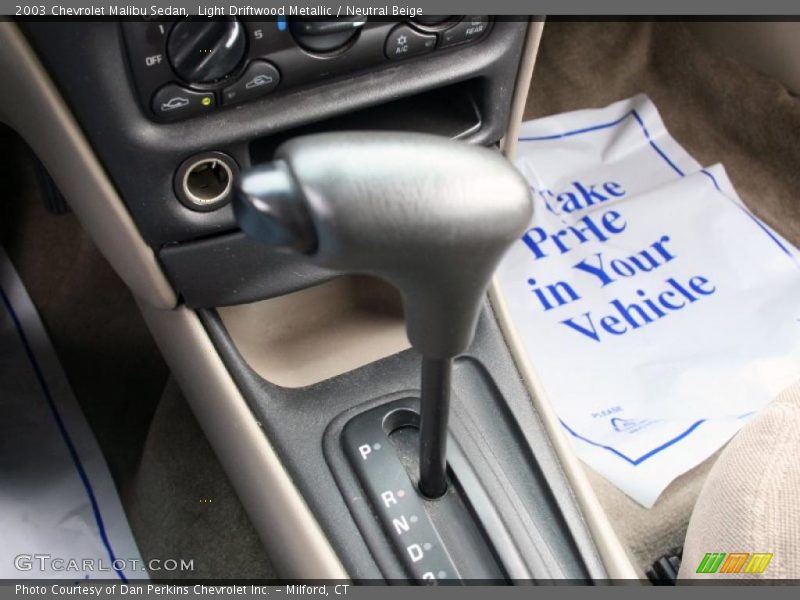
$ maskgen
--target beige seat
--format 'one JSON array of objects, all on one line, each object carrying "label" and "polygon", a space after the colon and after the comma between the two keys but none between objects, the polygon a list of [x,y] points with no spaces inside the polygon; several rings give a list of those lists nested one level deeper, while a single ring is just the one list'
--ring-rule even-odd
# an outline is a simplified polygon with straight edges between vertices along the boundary
[{"label": "beige seat", "polygon": [[[787,389],[734,437],[722,453],[708,475],[691,516],[679,575],[679,579],[748,578],[769,579],[800,578],[800,380]],[[724,553],[724,557],[707,557],[703,570],[716,573],[697,573],[706,555]],[[759,566],[767,566],[758,574]]]}]

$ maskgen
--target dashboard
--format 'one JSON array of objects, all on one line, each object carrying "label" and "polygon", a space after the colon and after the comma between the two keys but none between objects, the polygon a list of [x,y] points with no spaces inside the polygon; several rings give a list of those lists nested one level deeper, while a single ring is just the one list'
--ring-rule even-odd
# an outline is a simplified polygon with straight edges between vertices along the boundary
[{"label": "dashboard", "polygon": [[235,19],[164,21],[126,21],[123,26],[131,70],[142,106],[160,121],[180,120],[267,96],[279,88],[289,89],[366,68],[376,67],[387,61],[401,60],[477,41],[488,32],[490,24],[487,16],[471,16],[458,19],[451,17],[420,17],[404,22],[369,21],[361,16],[324,21],[279,18],[273,21],[242,21]]},{"label": "dashboard", "polygon": [[342,130],[391,130],[427,132],[484,145],[496,144],[505,132],[528,19],[475,16],[417,17],[401,19],[346,17],[339,19],[288,18],[150,19],[114,21],[75,21],[68,28],[51,21],[24,21],[19,24],[64,97],[112,181],[147,245],[153,250],[170,283],[188,306],[195,308],[239,304],[276,296],[319,283],[337,275],[248,240],[236,225],[230,203],[232,185],[240,171],[270,158],[284,140],[307,133]]}]

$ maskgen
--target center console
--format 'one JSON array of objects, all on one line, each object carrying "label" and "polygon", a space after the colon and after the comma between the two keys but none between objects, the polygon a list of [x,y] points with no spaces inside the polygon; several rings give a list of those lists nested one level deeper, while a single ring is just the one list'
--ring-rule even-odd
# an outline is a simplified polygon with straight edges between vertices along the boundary
[{"label": "center console", "polygon": [[[529,21],[481,16],[449,16],[391,20],[371,19],[200,19],[56,23],[40,21],[19,24],[78,121],[141,234],[185,307],[194,309],[219,358],[247,404],[247,418],[256,421],[350,577],[363,581],[445,580],[449,582],[605,579],[606,573],[569,484],[498,326],[492,306],[483,299],[477,307],[477,327],[472,344],[451,363],[447,384],[452,393],[447,464],[451,485],[435,500],[409,487],[419,469],[420,356],[409,346],[398,292],[376,280],[259,243],[240,230],[231,200],[244,174],[274,159],[284,141],[309,134],[348,130],[428,133],[494,148],[506,132]],[[198,390],[199,368],[173,356],[170,365],[183,388]],[[250,496],[269,496],[251,476],[228,473]],[[154,327],[154,334],[163,348],[180,347]],[[206,414],[228,399],[222,396],[205,403]],[[271,507],[245,502],[251,514]],[[147,307],[151,325],[164,317]],[[259,531],[269,547],[271,530]],[[203,427],[216,427],[208,417]]]}]

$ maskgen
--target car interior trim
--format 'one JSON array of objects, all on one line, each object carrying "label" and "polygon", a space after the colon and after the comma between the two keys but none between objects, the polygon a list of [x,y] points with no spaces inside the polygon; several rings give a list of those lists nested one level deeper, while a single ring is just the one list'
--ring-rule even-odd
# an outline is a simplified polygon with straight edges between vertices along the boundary
[{"label": "car interior trim", "polygon": [[[147,323],[203,429],[225,469],[281,575],[342,580],[349,575],[221,359],[195,310],[176,306],[177,298],[161,269],[151,248],[146,245],[83,133],[17,25],[5,21],[0,24],[0,43],[6,50],[0,59],[0,73],[8,83],[9,93],[0,99],[0,119],[18,131],[42,160],[93,240],[134,294]],[[523,379],[544,422],[563,469],[567,475],[608,572],[613,579],[638,577],[558,424],[553,411],[511,325],[502,296],[494,285],[490,291],[493,307]],[[511,117],[502,144],[503,153],[512,158],[544,24],[540,19],[529,24],[511,107]]]},{"label": "car interior trim", "polygon": [[[382,281],[372,278],[351,276],[335,278],[325,283],[277,297],[252,303],[221,307],[216,310],[247,365],[266,380],[283,387],[298,388],[314,384],[408,349],[410,345],[406,334],[400,297],[396,290]],[[347,348],[348,352],[339,352],[339,348]]]},{"label": "car interior trim", "polygon": [[182,307],[170,311],[160,310],[140,302],[142,313],[195,415],[238,494],[281,577],[342,580],[349,577],[302,496],[297,489],[224,364],[195,311]]},{"label": "car interior trim", "polygon": [[527,356],[521,340],[514,327],[501,291],[495,279],[489,288],[490,298],[495,315],[508,345],[509,349],[547,432],[551,443],[559,459],[563,470],[568,479],[593,538],[604,565],[611,579],[638,579],[638,574],[599,501],[580,463],[562,429],[558,418],[547,397],[540,379]]},{"label": "car interior trim", "polygon": [[275,565],[283,576],[311,576],[323,579],[347,579],[347,574],[320,528],[229,375],[194,312],[182,307],[176,308],[177,297],[161,271],[151,248],[146,245],[90,146],[53,83],[15,23],[0,22],[0,75],[7,84],[7,93],[0,96],[0,120],[15,129],[38,155],[69,202],[71,208],[107,260],[133,292],[142,313],[178,381],[265,544],[280,550],[273,554]]},{"label": "car interior trim", "polygon": [[0,25],[0,78],[4,83],[4,93],[0,95],[0,120],[14,129],[32,148],[69,202],[70,207],[108,261],[137,297],[153,306],[166,309],[176,306],[177,298],[159,265],[152,249],[145,244],[137,228],[83,133],[52,81],[16,24],[4,20]]},{"label": "car interior trim", "polygon": [[508,159],[513,161],[516,155],[516,150],[527,99],[530,92],[532,79],[545,25],[545,17],[534,17],[529,24],[524,43],[520,64],[509,114],[509,119],[506,131],[500,142],[500,148],[502,152]]},{"label": "car interior trim", "polygon": [[[561,463],[562,468],[572,486],[576,499],[594,539],[597,548],[606,569],[612,579],[638,579],[638,574],[613,528],[580,464],[560,426],[558,419],[547,398],[540,380],[525,353],[524,348],[515,330],[499,287],[494,280],[488,290],[495,315],[524,383],[548,433],[552,445]],[[535,64],[545,24],[543,20],[531,21],[527,34],[507,132],[501,143],[502,151],[512,161],[516,153],[517,141],[529,90],[535,91],[535,84],[531,86]]]}]

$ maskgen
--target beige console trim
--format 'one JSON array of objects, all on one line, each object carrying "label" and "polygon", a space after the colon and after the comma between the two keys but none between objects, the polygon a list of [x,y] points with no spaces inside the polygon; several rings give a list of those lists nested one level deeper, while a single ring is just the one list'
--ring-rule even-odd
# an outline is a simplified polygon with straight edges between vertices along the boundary
[{"label": "beige console trim", "polygon": [[[638,575],[598,499],[559,422],[558,418],[535,370],[529,359],[507,309],[506,301],[495,279],[490,286],[489,294],[495,314],[519,371],[548,433],[551,443],[559,458],[563,469],[571,485],[610,579],[638,579]],[[545,22],[540,21],[531,23],[516,88],[511,120],[501,148],[510,161],[515,157],[519,131],[526,101],[530,89],[534,66]]]},{"label": "beige console trim", "polygon": [[6,123],[22,136],[41,160],[65,197],[74,213],[113,268],[138,298],[159,308],[173,308],[177,302],[176,296],[161,270],[152,251],[145,243],[86,139],[56,88],[16,24],[6,20],[0,22],[0,78],[3,82],[3,92],[0,96],[0,122]]},{"label": "beige console trim", "polygon": [[140,302],[140,309],[183,392],[261,538],[280,577],[342,580],[347,578],[346,572],[304,499],[295,486],[269,441],[234,382],[195,312],[182,307],[169,311],[157,309]]},{"label": "beige console trim", "polygon": [[337,277],[326,283],[274,298],[253,303],[217,308],[218,313],[232,341],[249,367],[270,383],[288,388],[299,388],[314,384],[408,349],[411,345],[407,338],[400,295],[391,285],[377,279],[360,276]]},{"label": "beige console trim", "polygon": [[501,152],[512,162],[516,154],[517,142],[528,95],[531,87],[531,83],[545,24],[544,20],[536,20],[529,23],[520,63],[512,101],[506,133],[500,143]]}]

